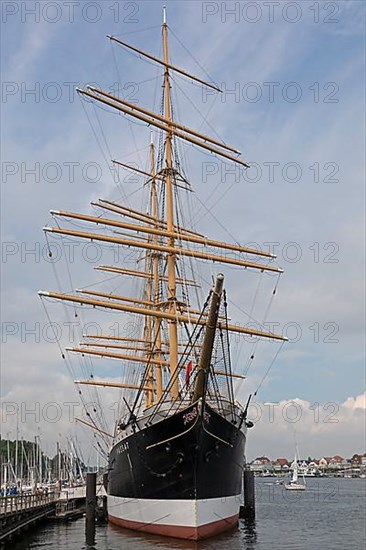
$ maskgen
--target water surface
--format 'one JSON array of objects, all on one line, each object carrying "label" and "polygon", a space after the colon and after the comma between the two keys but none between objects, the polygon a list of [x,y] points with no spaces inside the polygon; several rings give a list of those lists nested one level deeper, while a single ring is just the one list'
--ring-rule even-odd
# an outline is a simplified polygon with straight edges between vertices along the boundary
[{"label": "water surface", "polygon": [[25,534],[6,546],[14,550],[43,550],[52,549],[75,550],[151,550],[158,548],[164,550],[323,550],[365,550],[366,546],[366,479],[340,479],[332,478],[307,480],[308,490],[300,493],[285,491],[284,487],[272,485],[271,478],[256,478],[256,519],[251,522],[241,520],[238,530],[198,543],[142,534],[120,529],[111,525],[97,526],[94,541],[85,542],[84,518],[70,524],[49,523]]}]

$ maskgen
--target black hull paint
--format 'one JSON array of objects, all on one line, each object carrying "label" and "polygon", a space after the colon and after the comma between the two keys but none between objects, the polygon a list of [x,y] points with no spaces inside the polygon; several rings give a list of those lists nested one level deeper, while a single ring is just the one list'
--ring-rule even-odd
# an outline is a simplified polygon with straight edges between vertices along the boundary
[{"label": "black hull paint", "polygon": [[245,445],[245,436],[242,431],[206,404],[202,415],[201,405],[197,403],[184,410],[174,414],[156,423],[139,430],[114,445],[110,453],[109,463],[108,494],[115,496],[139,499],[205,499],[237,495],[241,493],[242,476]]}]

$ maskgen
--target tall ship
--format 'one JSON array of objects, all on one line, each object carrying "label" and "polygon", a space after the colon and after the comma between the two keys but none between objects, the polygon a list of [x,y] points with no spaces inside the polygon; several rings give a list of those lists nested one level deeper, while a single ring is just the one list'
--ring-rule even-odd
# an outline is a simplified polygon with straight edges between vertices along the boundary
[{"label": "tall ship", "polygon": [[[206,153],[245,169],[250,166],[241,158],[238,150],[215,137],[210,137],[177,121],[172,96],[176,75],[220,93],[218,86],[193,75],[173,64],[169,56],[168,27],[164,11],[162,30],[162,57],[157,57],[125,42],[114,36],[108,36],[109,40],[161,69],[162,86],[161,110],[157,113],[94,85],[78,90],[81,98],[114,113],[138,122],[146,134],[148,168],[111,160],[113,166],[137,173],[144,178],[145,207],[138,209],[117,200],[98,199],[92,203],[95,215],[56,210],[51,211],[55,224],[44,228],[47,238],[54,237],[99,243],[122,251],[114,265],[99,265],[97,270],[118,281],[120,293],[84,288],[69,292],[39,291],[42,301],[59,301],[85,310],[92,309],[135,319],[133,331],[118,334],[87,332],[79,345],[67,348],[67,354],[76,354],[81,358],[113,359],[123,365],[119,381],[99,379],[94,375],[75,382],[81,396],[84,388],[114,388],[120,392],[120,412],[113,431],[104,429],[92,415],[84,422],[108,442],[107,504],[109,522],[122,527],[167,536],[196,540],[207,538],[237,526],[239,517],[247,430],[252,424],[247,417],[249,399],[240,404],[236,396],[236,383],[245,377],[231,363],[230,336],[237,335],[255,339],[286,340],[282,335],[237,324],[230,319],[225,284],[225,266],[278,275],[283,271],[273,263],[275,256],[269,252],[234,243],[218,241],[201,233],[187,224],[187,197],[192,191],[180,152],[180,143],[185,142]],[[198,281],[196,265],[201,262],[209,262],[215,271],[211,283]],[[132,286],[136,292],[133,296],[126,291]]]}]

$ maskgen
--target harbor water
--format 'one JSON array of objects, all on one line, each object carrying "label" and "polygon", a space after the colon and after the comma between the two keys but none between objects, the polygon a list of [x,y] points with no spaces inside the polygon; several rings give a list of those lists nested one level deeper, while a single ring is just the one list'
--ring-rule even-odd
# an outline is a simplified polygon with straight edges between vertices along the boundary
[{"label": "harbor water", "polygon": [[301,492],[286,491],[282,485],[275,485],[275,478],[256,478],[256,519],[250,522],[241,519],[238,530],[198,543],[158,537],[119,529],[111,525],[96,526],[95,541],[92,545],[85,543],[85,520],[81,519],[67,524],[50,523],[42,525],[18,538],[7,546],[13,550],[39,550],[55,549],[72,550],[152,550],[158,548],[168,550],[178,549],[220,550],[224,549],[235,550],[360,550],[366,549],[366,479],[330,478],[307,478],[307,491]]}]

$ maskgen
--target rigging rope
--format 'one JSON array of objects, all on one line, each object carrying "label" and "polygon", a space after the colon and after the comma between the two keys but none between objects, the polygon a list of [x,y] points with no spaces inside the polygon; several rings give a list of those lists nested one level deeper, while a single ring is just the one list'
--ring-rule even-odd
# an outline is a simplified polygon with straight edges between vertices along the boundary
[{"label": "rigging rope", "polygon": [[268,375],[281,350],[285,342],[283,341],[279,347],[267,370],[262,379],[259,385],[253,395],[256,396],[258,392]]}]

